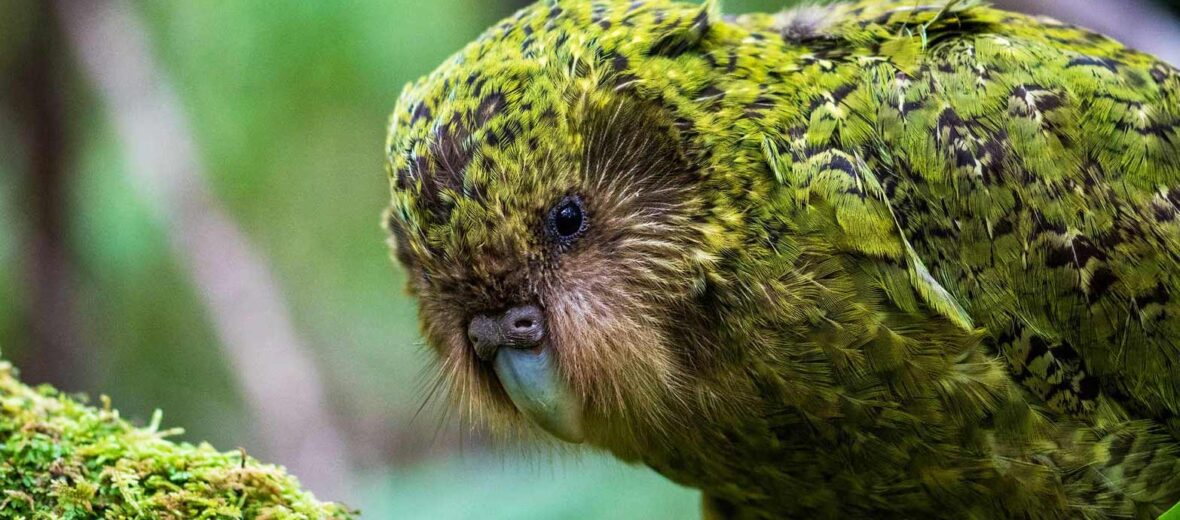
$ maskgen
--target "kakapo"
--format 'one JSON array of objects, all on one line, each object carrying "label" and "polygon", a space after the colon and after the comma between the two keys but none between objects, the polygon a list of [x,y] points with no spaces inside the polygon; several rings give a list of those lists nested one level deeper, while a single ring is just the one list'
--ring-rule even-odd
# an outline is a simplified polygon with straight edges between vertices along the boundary
[{"label": "kakapo", "polygon": [[855,517],[1058,518],[1156,517],[1180,498],[1180,74],[1170,65],[1085,29],[966,2],[868,1],[798,8],[774,14],[724,15],[716,2],[556,0],[538,3],[497,24],[433,72],[404,88],[391,119],[385,156],[393,199],[384,221],[420,309],[421,326],[456,414],[511,439],[542,431],[652,468],[676,482],[702,489],[709,518]]}]

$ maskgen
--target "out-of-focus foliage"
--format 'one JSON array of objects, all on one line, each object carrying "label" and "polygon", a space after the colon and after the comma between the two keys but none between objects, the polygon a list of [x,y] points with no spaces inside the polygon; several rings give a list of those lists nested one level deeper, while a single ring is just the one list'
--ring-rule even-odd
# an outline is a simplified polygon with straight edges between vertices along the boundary
[{"label": "out-of-focus foliage", "polygon": [[1180,503],[1179,503],[1171,509],[1162,516],[1161,515],[1160,520],[1180,520]]},{"label": "out-of-focus foliage", "polygon": [[414,466],[382,479],[371,479],[362,491],[367,500],[365,504],[365,518],[385,519],[416,518],[450,520],[478,518],[482,520],[627,519],[685,519],[699,517],[700,498],[698,492],[672,485],[655,473],[625,467],[611,460],[595,457],[582,460],[520,459],[511,460],[473,455],[460,460]]}]

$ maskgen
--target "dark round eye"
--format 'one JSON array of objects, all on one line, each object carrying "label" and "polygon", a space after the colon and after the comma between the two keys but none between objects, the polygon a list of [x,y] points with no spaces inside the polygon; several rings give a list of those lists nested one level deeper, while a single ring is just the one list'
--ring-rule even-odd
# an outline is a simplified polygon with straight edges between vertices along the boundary
[{"label": "dark round eye", "polygon": [[567,242],[577,237],[586,228],[586,221],[582,201],[578,196],[567,196],[551,209],[548,220],[548,231],[552,237],[563,242]]}]

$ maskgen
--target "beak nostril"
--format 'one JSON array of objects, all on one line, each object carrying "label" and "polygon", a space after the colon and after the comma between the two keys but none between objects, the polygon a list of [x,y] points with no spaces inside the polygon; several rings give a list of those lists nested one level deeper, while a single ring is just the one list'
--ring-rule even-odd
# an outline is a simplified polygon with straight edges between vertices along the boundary
[{"label": "beak nostril", "polygon": [[542,312],[536,305],[522,305],[510,308],[496,315],[482,314],[474,316],[468,324],[467,336],[477,356],[486,361],[492,360],[500,347],[508,347],[526,349],[535,347],[545,339],[545,320]]},{"label": "beak nostril", "polygon": [[467,336],[476,353],[481,359],[488,360],[494,355],[495,351],[504,340],[504,333],[494,318],[481,314],[473,318],[468,325]]},{"label": "beak nostril", "polygon": [[532,348],[543,342],[545,323],[543,312],[535,305],[527,304],[513,307],[506,310],[501,318],[505,337],[508,341],[508,345],[517,348]]}]

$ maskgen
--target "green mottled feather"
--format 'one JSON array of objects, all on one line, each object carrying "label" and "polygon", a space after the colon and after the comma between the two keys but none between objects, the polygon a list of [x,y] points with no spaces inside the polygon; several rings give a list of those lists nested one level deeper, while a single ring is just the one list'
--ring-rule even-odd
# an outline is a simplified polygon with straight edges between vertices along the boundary
[{"label": "green mottled feather", "polygon": [[[673,395],[633,400],[668,407],[634,416],[631,436],[591,439],[591,443],[705,491],[711,515],[738,518],[870,516],[879,517],[1066,518],[1155,517],[1180,498],[1180,77],[1174,68],[1087,30],[961,1],[929,6],[907,0],[860,2],[723,18],[712,1],[703,6],[662,1],[543,2],[496,26],[432,74],[407,88],[392,119],[388,150],[394,197],[389,219],[402,260],[428,278],[470,258],[477,276],[498,266],[471,251],[532,251],[534,220],[554,197],[579,185],[577,150],[587,147],[576,123],[597,105],[656,106],[697,171],[684,243],[667,262],[692,288],[676,309],[693,317],[669,326],[690,360]],[[429,299],[438,289],[424,281],[416,293]],[[675,428],[646,417],[682,418]]]}]

